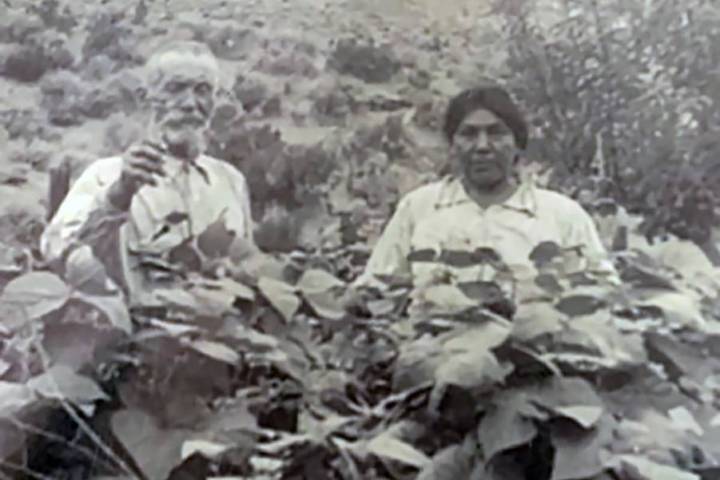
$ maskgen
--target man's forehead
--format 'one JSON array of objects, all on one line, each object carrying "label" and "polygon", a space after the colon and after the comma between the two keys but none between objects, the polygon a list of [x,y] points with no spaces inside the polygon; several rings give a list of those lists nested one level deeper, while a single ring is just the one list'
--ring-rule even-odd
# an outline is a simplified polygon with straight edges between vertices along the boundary
[{"label": "man's forehead", "polygon": [[491,111],[484,108],[481,108],[474,111],[468,115],[463,119],[462,126],[477,126],[479,127],[492,125],[501,124],[503,123],[501,119]]},{"label": "man's forehead", "polygon": [[162,73],[165,79],[204,80],[215,83],[219,73],[217,64],[214,58],[206,55],[196,55],[191,53],[179,52],[166,52],[152,59],[149,68]]},{"label": "man's forehead", "polygon": [[162,74],[161,82],[165,83],[169,81],[207,82],[211,84],[214,84],[216,80],[216,75],[207,70],[203,70],[190,66],[178,66],[171,69],[161,70]]}]

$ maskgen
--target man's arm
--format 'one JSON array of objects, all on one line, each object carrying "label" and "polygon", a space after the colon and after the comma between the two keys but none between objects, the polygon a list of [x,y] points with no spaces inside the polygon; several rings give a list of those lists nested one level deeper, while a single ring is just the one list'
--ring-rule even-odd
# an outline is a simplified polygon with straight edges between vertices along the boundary
[{"label": "man's arm", "polygon": [[77,247],[87,245],[91,247],[95,256],[105,265],[108,274],[118,285],[125,285],[122,278],[119,245],[120,228],[127,221],[127,212],[116,207],[111,200],[112,196],[111,187],[120,175],[122,163],[120,159],[113,158],[98,161],[88,167],[75,182],[46,228],[40,240],[40,249],[45,259],[51,264],[61,268],[67,256]]},{"label": "man's arm", "polygon": [[409,197],[405,197],[400,202],[395,212],[387,224],[374,248],[363,273],[355,282],[356,286],[372,284],[374,277],[380,275],[410,278],[411,274],[410,265],[407,258],[411,249],[411,239],[413,228],[413,219]]},{"label": "man's arm", "polygon": [[242,173],[229,164],[224,165],[227,172],[230,188],[229,205],[229,215],[226,217],[227,227],[231,230],[242,233],[238,236],[249,243],[254,244],[253,231],[254,226],[251,213],[251,206],[250,193],[246,178]]},{"label": "man's arm", "polygon": [[223,171],[229,188],[223,198],[227,203],[227,212],[225,216],[226,227],[237,234],[228,252],[230,259],[237,263],[250,256],[260,253],[255,245],[253,232],[254,226],[251,213],[250,192],[245,176],[230,164],[222,164]]},{"label": "man's arm", "polygon": [[40,250],[47,261],[54,262],[62,259],[76,246],[95,242],[101,232],[98,230],[117,229],[126,220],[127,213],[117,209],[109,200],[109,188],[119,174],[120,160],[113,158],[98,161],[88,167],[75,182],[45,229],[40,241]]}]

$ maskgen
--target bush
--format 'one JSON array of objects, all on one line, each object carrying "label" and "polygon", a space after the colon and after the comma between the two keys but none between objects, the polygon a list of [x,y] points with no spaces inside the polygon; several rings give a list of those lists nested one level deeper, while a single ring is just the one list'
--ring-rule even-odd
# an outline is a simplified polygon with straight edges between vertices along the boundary
[{"label": "bush", "polygon": [[362,44],[353,39],[340,39],[336,44],[328,62],[330,67],[340,73],[356,77],[370,83],[380,83],[389,81],[400,69],[401,65],[393,55],[391,50],[386,47],[379,47],[372,44]]},{"label": "bush", "polygon": [[38,81],[51,67],[50,62],[43,47],[38,45],[21,46],[19,45],[4,53],[4,57],[2,60],[2,72],[3,76],[20,82],[29,83]]},{"label": "bush", "polygon": [[236,97],[241,103],[243,108],[246,112],[252,112],[269,99],[270,93],[266,83],[257,77],[241,75],[236,78],[233,90]]},{"label": "bush", "polygon": [[[590,174],[601,174],[614,183],[613,197],[634,212],[654,217],[655,233],[679,229],[670,225],[668,216],[659,212],[675,209],[671,205],[679,190],[669,184],[652,182],[658,171],[667,170],[675,177],[685,177],[682,171],[696,153],[698,142],[719,123],[712,94],[716,89],[701,72],[713,63],[708,59],[720,57],[712,39],[720,34],[713,8],[703,2],[691,2],[680,9],[672,2],[603,2],[602,8],[590,0],[569,5],[568,17],[547,29],[532,21],[527,3],[498,4],[507,18],[508,60],[505,78],[532,117],[540,138],[534,144],[534,155],[553,164],[554,175],[551,185],[561,190],[569,190]],[[666,190],[667,203],[661,208],[648,196],[659,189]],[[697,227],[681,227],[695,231],[708,230],[701,220],[702,211],[689,216]],[[704,53],[694,62],[687,56],[701,44]],[[652,188],[641,187],[638,177],[647,177]],[[696,232],[692,238],[706,238]]]}]

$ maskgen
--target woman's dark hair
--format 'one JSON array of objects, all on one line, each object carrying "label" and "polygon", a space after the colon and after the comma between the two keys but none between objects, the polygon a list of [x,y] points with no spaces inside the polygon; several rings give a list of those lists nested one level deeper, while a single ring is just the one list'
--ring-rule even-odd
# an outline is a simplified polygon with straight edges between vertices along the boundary
[{"label": "woman's dark hair", "polygon": [[454,135],[462,122],[469,115],[481,108],[489,110],[502,120],[512,132],[514,137],[516,146],[521,149],[525,149],[528,143],[529,131],[527,122],[507,91],[498,86],[483,86],[465,90],[451,99],[446,112],[443,130],[448,142],[452,144]]}]

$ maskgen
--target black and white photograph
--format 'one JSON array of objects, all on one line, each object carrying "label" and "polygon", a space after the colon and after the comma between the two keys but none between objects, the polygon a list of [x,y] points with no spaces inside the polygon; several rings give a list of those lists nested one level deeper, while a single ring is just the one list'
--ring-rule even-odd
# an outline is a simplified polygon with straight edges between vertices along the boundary
[{"label": "black and white photograph", "polygon": [[0,480],[720,480],[720,1],[701,0],[0,0]]}]

